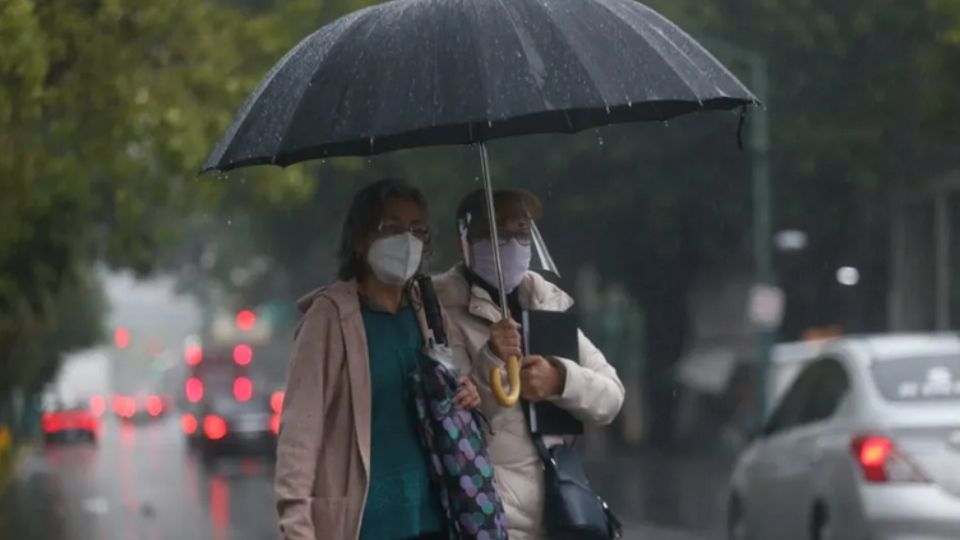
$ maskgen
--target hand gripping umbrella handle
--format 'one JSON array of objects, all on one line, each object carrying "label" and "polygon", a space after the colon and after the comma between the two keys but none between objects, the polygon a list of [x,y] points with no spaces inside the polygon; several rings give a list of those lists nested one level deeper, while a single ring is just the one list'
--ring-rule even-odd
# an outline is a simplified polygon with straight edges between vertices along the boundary
[{"label": "hand gripping umbrella handle", "polygon": [[512,407],[518,402],[520,394],[520,374],[519,361],[515,356],[511,356],[507,362],[507,371],[509,387],[509,394],[504,391],[502,384],[502,369],[497,367],[490,370],[490,384],[495,397],[500,405],[506,407]]},{"label": "hand gripping umbrella handle", "polygon": [[[507,362],[507,371],[509,386],[509,394],[505,393],[502,386],[502,374],[500,368],[493,368],[490,372],[490,383],[495,397],[502,407],[513,407],[518,402],[520,394],[520,370],[518,358],[511,356]],[[483,175],[483,184],[486,202],[486,213],[491,241],[493,246],[499,246],[499,240],[494,199],[486,144],[482,141],[478,146],[480,154],[481,167]],[[510,314],[505,290],[501,259],[499,249],[493,249],[497,278],[501,312],[504,319],[509,318]]]}]

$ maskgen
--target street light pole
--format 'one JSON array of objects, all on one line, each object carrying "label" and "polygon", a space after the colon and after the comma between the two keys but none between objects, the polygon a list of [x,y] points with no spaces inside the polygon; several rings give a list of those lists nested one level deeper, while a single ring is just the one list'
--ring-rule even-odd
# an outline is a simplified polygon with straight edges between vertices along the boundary
[{"label": "street light pole", "polygon": [[[755,285],[771,287],[776,285],[772,256],[772,218],[770,160],[770,141],[768,111],[765,104],[769,93],[769,77],[766,57],[760,54],[723,41],[707,39],[707,44],[732,60],[735,59],[749,68],[750,89],[762,104],[750,111],[749,121],[752,187],[753,206],[752,210],[754,273]],[[769,363],[774,341],[774,328],[758,323],[755,336],[756,392],[757,420],[760,425],[764,420],[767,405],[766,382]]]},{"label": "street light pole", "polygon": [[[772,257],[771,243],[773,234],[772,227],[770,172],[770,146],[768,116],[766,106],[762,105],[753,110],[750,119],[750,151],[752,156],[753,226],[753,244],[756,283],[760,285],[775,286],[775,281]],[[757,387],[757,406],[758,422],[763,422],[767,405],[766,379],[774,340],[774,328],[758,326],[756,337]],[[750,76],[752,89],[759,100],[764,104],[768,94],[768,69],[766,59],[758,54],[749,51],[746,55],[750,65]]]}]

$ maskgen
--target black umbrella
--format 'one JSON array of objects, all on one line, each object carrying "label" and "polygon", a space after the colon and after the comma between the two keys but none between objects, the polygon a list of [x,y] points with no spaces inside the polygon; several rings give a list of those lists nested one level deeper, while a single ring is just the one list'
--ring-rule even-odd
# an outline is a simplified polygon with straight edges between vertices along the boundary
[{"label": "black umbrella", "polygon": [[[732,109],[756,102],[754,96],[702,46],[661,15],[633,0],[395,0],[349,14],[325,26],[303,40],[274,67],[243,106],[204,166],[204,172],[261,164],[287,165],[314,158],[373,154],[417,146],[477,143],[480,150],[492,240],[498,242],[485,142],[499,137],[548,132],[572,132],[613,123],[667,119],[694,111]],[[510,362],[511,401],[519,395],[517,371]],[[501,276],[500,295],[505,318],[508,311]],[[499,390],[500,377],[491,377],[495,390]]]}]

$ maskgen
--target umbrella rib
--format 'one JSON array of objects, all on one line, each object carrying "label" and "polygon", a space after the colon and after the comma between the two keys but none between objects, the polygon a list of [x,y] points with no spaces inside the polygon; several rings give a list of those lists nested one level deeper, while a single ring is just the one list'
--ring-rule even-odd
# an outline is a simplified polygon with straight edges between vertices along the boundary
[{"label": "umbrella rib", "polygon": [[[274,164],[281,157],[280,150],[290,133],[290,131],[295,124],[294,120],[300,112],[304,104],[304,99],[307,93],[306,90],[312,85],[314,77],[321,71],[323,66],[332,56],[333,51],[342,47],[349,41],[342,38],[346,35],[356,30],[364,15],[374,11],[372,7],[355,13],[355,17],[351,20],[344,22],[349,25],[341,33],[338,39],[331,42],[331,46],[311,74],[309,78],[311,84],[305,85],[296,105],[293,109],[286,127],[283,134],[278,143],[278,147],[274,153]],[[351,72],[351,77],[355,73],[359,63],[353,66]]]},{"label": "umbrella rib", "polygon": [[[384,118],[389,116],[393,112],[386,101],[382,100],[378,98],[372,101],[377,104],[370,109],[370,121],[373,134],[379,133],[381,129],[373,128],[373,126],[378,126],[389,125],[389,122],[381,122]],[[415,2],[407,1],[395,1],[388,7],[392,8],[392,14],[399,20],[404,16],[406,11],[414,6]],[[379,17],[371,23],[368,29],[363,43],[368,43],[370,35],[382,24],[384,24],[384,17]],[[368,150],[370,154],[376,154],[374,147],[376,141],[376,136],[368,134]],[[391,36],[389,32],[380,32],[380,38],[385,39]],[[351,78],[359,66],[359,61],[351,72]],[[381,42],[378,47],[388,48],[388,44]],[[375,86],[376,91],[380,93],[380,86]],[[391,24],[386,26],[391,29]]]},{"label": "umbrella rib", "polygon": [[[597,85],[589,62],[585,61],[578,52],[578,48],[573,46],[573,44],[561,25],[557,24],[557,21],[552,12],[546,7],[547,2],[537,3],[542,7],[547,18],[551,20],[557,30],[557,34],[567,43],[567,49],[571,51],[580,65],[588,75],[587,79],[607,111],[610,111],[611,106],[606,97]],[[565,106],[564,110],[567,115],[568,113]],[[568,125],[570,122],[568,115]]]},{"label": "umbrella rib", "polygon": [[[497,0],[502,9],[506,14],[509,21],[520,44],[520,48],[523,52],[524,57],[529,67],[531,60],[527,52],[527,48],[523,46],[523,40],[519,37],[520,35],[519,27],[513,15],[507,7],[505,0]],[[540,81],[536,77],[532,77],[535,83],[537,91],[541,98],[541,100],[545,105],[549,103]]]},{"label": "umbrella rib", "polygon": [[[484,103],[484,111],[483,116],[487,117],[491,109],[490,98],[484,77],[478,77],[478,84]],[[482,124],[478,126],[479,128],[477,136],[479,140],[474,141],[475,121],[469,121],[470,138],[473,143],[485,142],[487,139],[485,126],[489,124]],[[472,25],[475,48],[479,49],[483,41],[483,36],[477,34],[482,25]],[[484,73],[483,57],[479,54],[473,55],[476,60],[477,66],[477,73]],[[474,9],[475,20],[480,20],[479,13]]]},{"label": "umbrella rib", "polygon": [[[702,103],[703,99],[698,93],[688,78],[673,65],[664,53],[656,47],[648,40],[651,49],[660,57],[663,62],[684,84],[693,94],[696,101]],[[686,62],[706,78],[710,79],[702,68],[670,38],[658,28],[652,27],[653,31],[675,50]],[[664,18],[656,11],[636,2],[630,1],[631,7],[625,9],[644,7],[650,15],[655,17],[663,23],[670,24],[696,45],[695,41],[687,34]],[[637,28],[614,9],[602,2],[597,3],[618,19],[638,33],[643,34],[647,29]],[[714,84],[714,90],[722,96],[723,91]]]},{"label": "umbrella rib", "polygon": [[227,141],[227,143],[217,157],[217,162],[221,161],[226,154],[227,156],[238,140],[237,134],[240,133],[243,127],[251,117],[250,112],[253,107],[257,105],[258,99],[271,84],[276,77],[287,65],[287,61],[295,56],[301,49],[305,47],[318,30],[303,40],[284,55],[249,97],[245,100],[244,104],[240,107],[240,111],[244,111],[244,115],[228,128],[228,131],[222,136],[222,140]]}]

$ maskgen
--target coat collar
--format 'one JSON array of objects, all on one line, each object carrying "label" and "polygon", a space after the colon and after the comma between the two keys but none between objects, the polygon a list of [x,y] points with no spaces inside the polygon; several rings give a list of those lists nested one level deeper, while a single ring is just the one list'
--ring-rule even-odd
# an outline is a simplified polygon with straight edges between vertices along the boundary
[{"label": "coat collar", "polygon": [[347,375],[351,389],[349,393],[352,404],[352,410],[355,427],[356,441],[365,473],[369,480],[370,466],[370,423],[372,412],[371,388],[369,368],[369,354],[366,345],[366,335],[361,314],[361,309],[357,283],[352,281],[339,281],[306,294],[298,302],[298,309],[305,314],[319,297],[324,297],[334,305],[340,322],[346,359]]},{"label": "coat collar", "polygon": [[321,296],[325,297],[334,303],[336,307],[341,320],[346,319],[356,315],[360,312],[360,306],[358,286],[355,280],[348,281],[338,281],[326,286],[314,290],[300,298],[297,303],[298,308],[301,313],[305,313],[316,299]]},{"label": "coat collar", "polygon": [[[501,309],[482,286],[472,285],[466,277],[464,264],[460,263],[436,278],[441,299],[447,307],[464,307],[470,314],[491,322],[499,321],[501,317]],[[569,295],[537,273],[528,271],[518,287],[519,303],[523,309],[554,311],[566,311],[575,303]]]}]

